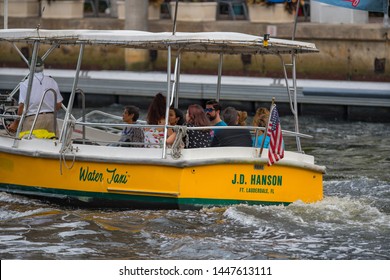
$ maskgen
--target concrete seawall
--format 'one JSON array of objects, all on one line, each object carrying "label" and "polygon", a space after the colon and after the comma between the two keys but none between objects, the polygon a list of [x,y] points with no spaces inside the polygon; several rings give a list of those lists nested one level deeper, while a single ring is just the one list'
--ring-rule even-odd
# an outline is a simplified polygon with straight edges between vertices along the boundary
[{"label": "concrete seawall", "polygon": [[[390,83],[311,80],[298,79],[297,84],[297,90],[298,110],[300,115],[363,121],[371,121],[390,122]],[[82,89],[86,95],[86,104],[91,107],[107,106],[113,104],[133,104],[138,106],[142,109],[146,110],[156,92],[166,93],[167,83],[166,73],[158,72],[103,71],[82,71],[77,88]],[[240,110],[245,110],[252,115],[258,107],[269,107],[272,97],[276,98],[280,112],[285,115],[290,113],[288,97],[284,79],[222,76],[221,99],[224,106],[233,106]],[[217,77],[206,75],[194,75],[182,74],[180,80],[179,93],[180,97],[179,108],[186,108],[189,104],[196,103],[203,104],[207,100],[215,98],[217,90]],[[10,92],[28,72],[27,70],[4,68],[0,68],[0,92]],[[53,76],[59,84],[61,91],[65,98],[69,96],[73,83],[75,70],[62,70],[46,69],[46,74]],[[80,95],[75,105],[81,104]]]},{"label": "concrete seawall", "polygon": [[[383,23],[357,24],[321,24],[299,21],[295,39],[315,43],[320,52],[319,54],[301,55],[298,59],[298,77],[304,79],[317,79],[390,82],[390,28],[383,27]],[[134,65],[130,67],[124,63],[128,60],[123,49],[115,48],[103,48],[91,50],[87,48],[83,65],[84,69],[102,69],[102,64],[104,70],[165,70],[166,64],[166,57],[163,52],[159,52],[153,62],[151,56],[146,57],[145,63]],[[17,18],[9,18],[9,28],[34,28],[39,24],[41,29],[124,29],[124,20],[113,18],[90,18],[61,20],[55,19],[28,18],[21,20]],[[244,64],[242,58],[238,56],[233,56],[224,60],[224,74],[269,77],[275,77],[280,70],[280,65],[275,59],[268,56],[258,56],[250,58],[250,63]],[[239,32],[262,35],[267,32],[267,27],[271,24],[259,23],[253,23],[246,21],[219,20],[214,22],[178,22],[177,31],[222,31]],[[195,73],[212,74],[216,73],[218,56],[211,56],[192,55],[185,57],[181,70],[185,73]],[[48,59],[48,65],[54,68],[74,69],[74,64],[77,57],[76,51],[70,47],[66,47]],[[0,43],[0,67],[24,67],[23,63],[17,56],[16,52],[13,48]],[[148,20],[148,30],[154,32],[172,32],[172,20],[167,19],[163,20]],[[276,28],[276,37],[290,39],[292,35],[293,24],[280,23],[272,25]],[[24,49],[31,54],[31,48]],[[2,19],[0,18],[0,27],[2,27]]]}]

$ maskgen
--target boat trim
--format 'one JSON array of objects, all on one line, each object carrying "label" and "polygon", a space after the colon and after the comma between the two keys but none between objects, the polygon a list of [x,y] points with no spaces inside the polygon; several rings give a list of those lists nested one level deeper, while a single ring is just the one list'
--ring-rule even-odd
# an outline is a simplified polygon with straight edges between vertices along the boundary
[{"label": "boat trim", "polygon": [[55,200],[56,202],[65,203],[66,205],[73,204],[91,207],[107,207],[108,203],[111,208],[142,209],[142,208],[149,209],[148,204],[159,205],[153,209],[173,209],[192,210],[210,206],[228,206],[234,204],[257,205],[282,205],[287,206],[292,202],[253,200],[231,199],[186,198],[163,196],[158,196],[134,194],[89,192],[81,191],[59,189],[55,189],[48,188],[29,186],[10,184],[0,184],[0,191],[21,195],[40,198],[44,197],[49,200]]},{"label": "boat trim", "polygon": [[[180,168],[222,164],[260,164],[267,165],[269,159],[265,157],[253,158],[249,159],[245,158],[222,158],[200,159],[193,159],[189,160],[185,159],[171,159],[167,158],[163,159],[156,154],[156,158],[116,158],[110,157],[110,162],[114,164],[118,163],[121,164],[135,164],[154,165],[174,167]],[[58,151],[53,151],[52,153],[44,152],[46,153],[28,150],[15,149],[0,147],[0,152],[5,152],[11,154],[44,158],[49,159],[58,159],[59,157]],[[275,165],[282,166],[288,166],[318,172],[325,174],[326,172],[326,167],[311,163],[291,160],[285,158],[275,164]],[[76,161],[83,162],[107,162],[107,158],[103,158],[100,154],[94,157],[81,154],[77,154],[77,158]],[[75,153],[61,154],[62,160],[74,161],[76,155]],[[247,148],[252,149],[257,153],[259,152],[260,148]],[[78,145],[74,145],[73,149],[78,150]],[[158,152],[163,149],[154,149]],[[151,149],[149,148],[136,148],[139,149]],[[297,154],[293,152],[285,152],[288,153]],[[209,150],[214,148],[205,148]],[[85,147],[89,145],[81,145]],[[226,149],[230,147],[222,147]],[[94,146],[95,148],[100,146]]]},{"label": "boat trim", "polygon": [[178,192],[159,192],[155,191],[139,190],[130,189],[116,188],[109,188],[111,187],[107,188],[107,191],[116,192],[122,192],[138,194],[149,195],[161,195],[173,197],[177,197],[181,194]]}]

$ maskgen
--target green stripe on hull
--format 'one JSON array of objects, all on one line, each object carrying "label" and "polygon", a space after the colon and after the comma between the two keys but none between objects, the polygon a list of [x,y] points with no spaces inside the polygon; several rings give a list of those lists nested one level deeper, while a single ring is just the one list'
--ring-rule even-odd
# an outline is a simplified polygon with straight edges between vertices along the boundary
[{"label": "green stripe on hull", "polygon": [[[220,207],[232,205],[242,204],[251,205],[261,205],[265,206],[276,205],[282,205],[286,206],[290,204],[289,202],[279,202],[261,201],[241,200],[217,199],[213,199],[191,198],[180,198],[179,201],[179,205],[187,205],[185,206],[191,205],[198,206],[198,208],[205,207],[213,207],[217,206]],[[183,207],[178,206],[181,208]]]},{"label": "green stripe on hull", "polygon": [[240,200],[216,199],[186,198],[176,198],[156,196],[134,195],[127,194],[107,193],[88,192],[68,190],[25,186],[9,184],[0,184],[0,190],[9,193],[23,195],[52,200],[61,204],[67,204],[88,207],[143,209],[199,209],[205,207],[216,207],[227,206],[236,204],[259,205],[287,205],[290,203],[280,202],[254,201]]}]

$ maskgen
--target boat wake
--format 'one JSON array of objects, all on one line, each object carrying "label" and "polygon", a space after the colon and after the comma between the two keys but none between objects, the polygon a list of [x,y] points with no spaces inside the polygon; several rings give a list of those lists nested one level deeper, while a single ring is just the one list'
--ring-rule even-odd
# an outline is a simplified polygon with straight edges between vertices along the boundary
[{"label": "boat wake", "polygon": [[301,202],[296,202],[286,206],[246,206],[242,205],[229,208],[223,215],[244,227],[248,228],[253,238],[257,238],[258,242],[263,244],[262,249],[269,250],[271,255],[275,252],[284,252],[283,257],[303,259],[388,259],[390,246],[390,215],[380,210],[365,199],[357,199],[349,196],[341,197],[325,197],[322,201],[311,204],[305,204]]},{"label": "boat wake", "polygon": [[11,259],[19,258],[30,259],[206,259],[390,259],[390,189],[388,183],[374,179],[362,177],[358,178],[326,181],[324,185],[325,197],[322,201],[310,204],[298,201],[286,206],[257,206],[239,205],[227,207],[204,208],[198,211],[166,210],[140,210],[122,211],[67,208],[20,196],[0,193],[0,215],[2,251],[1,257]]}]

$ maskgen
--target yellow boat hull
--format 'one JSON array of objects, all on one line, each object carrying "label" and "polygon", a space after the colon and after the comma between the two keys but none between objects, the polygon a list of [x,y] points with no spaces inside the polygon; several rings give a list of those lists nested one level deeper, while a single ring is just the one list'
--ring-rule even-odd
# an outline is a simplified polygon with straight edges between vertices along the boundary
[{"label": "yellow boat hull", "polygon": [[286,204],[299,200],[309,203],[321,200],[323,196],[322,177],[322,172],[293,166],[278,164],[269,167],[266,163],[252,162],[227,162],[203,164],[188,166],[172,166],[161,164],[109,163],[105,162],[87,161],[62,162],[55,158],[45,158],[6,153],[0,152],[0,190],[15,193],[69,200],[92,206],[113,206],[135,208],[197,208],[206,206],[218,206],[242,203],[255,204]]}]

